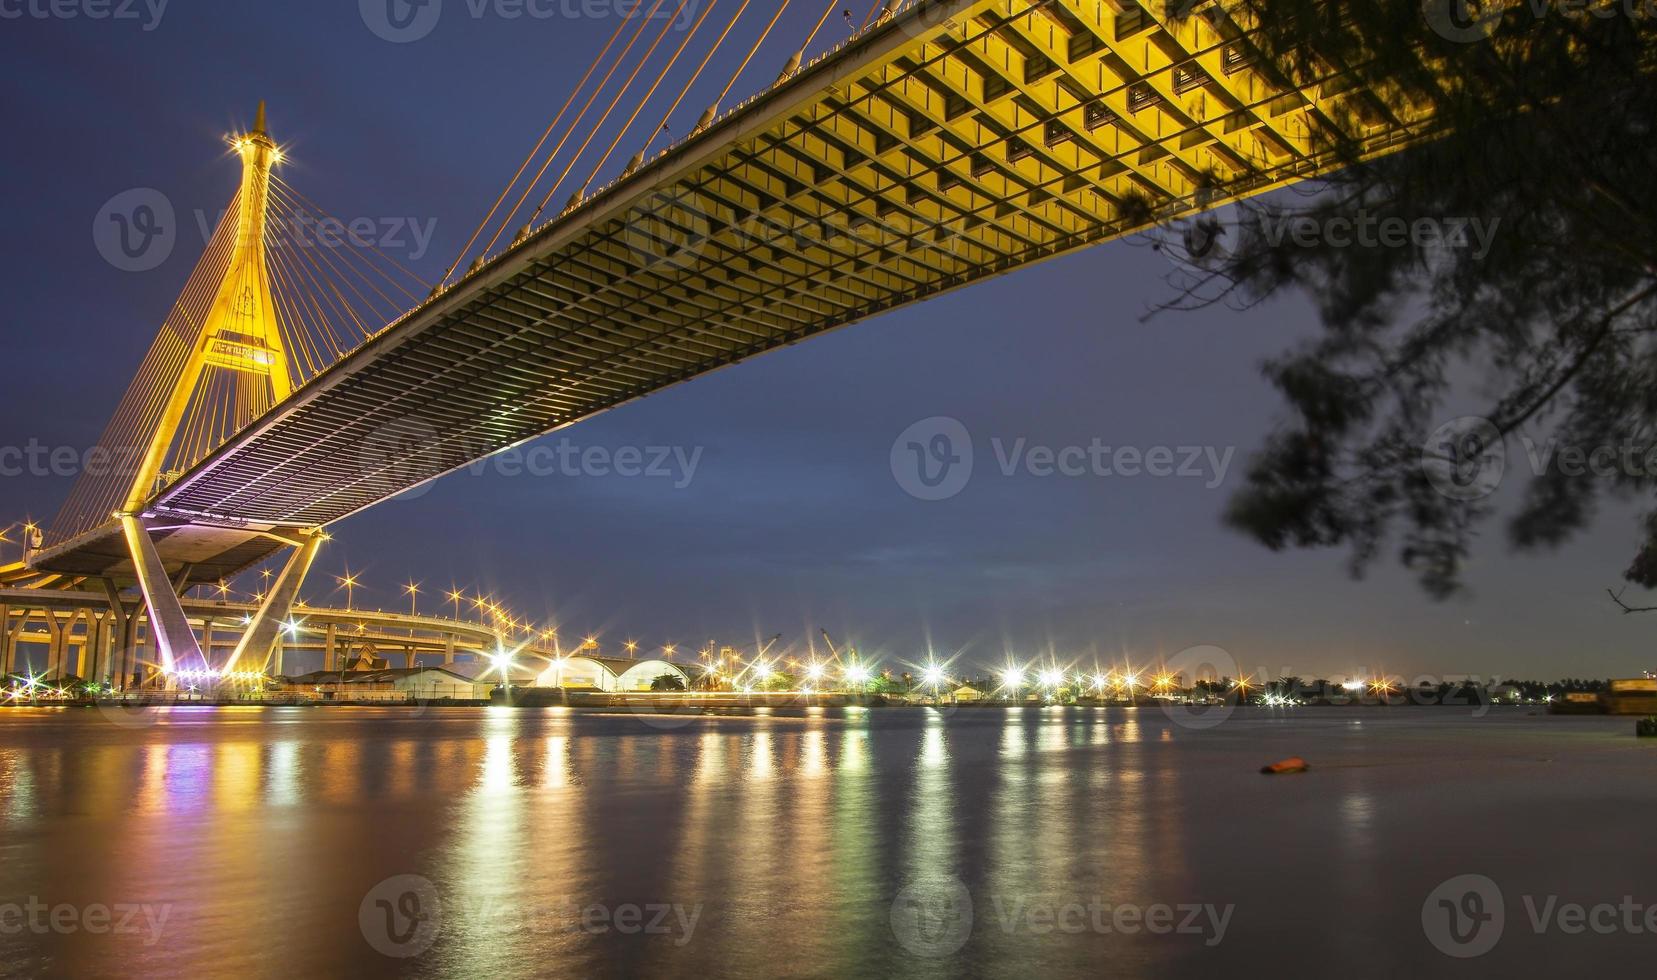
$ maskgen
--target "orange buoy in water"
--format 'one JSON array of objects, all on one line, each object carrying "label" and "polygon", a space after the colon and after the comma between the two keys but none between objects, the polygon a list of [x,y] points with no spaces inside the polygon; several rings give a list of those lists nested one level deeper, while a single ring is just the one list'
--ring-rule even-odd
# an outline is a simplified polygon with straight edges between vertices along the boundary
[{"label": "orange buoy in water", "polygon": [[1309,764],[1303,759],[1299,757],[1291,757],[1262,767],[1260,771],[1264,774],[1281,774],[1306,772],[1309,768]]}]

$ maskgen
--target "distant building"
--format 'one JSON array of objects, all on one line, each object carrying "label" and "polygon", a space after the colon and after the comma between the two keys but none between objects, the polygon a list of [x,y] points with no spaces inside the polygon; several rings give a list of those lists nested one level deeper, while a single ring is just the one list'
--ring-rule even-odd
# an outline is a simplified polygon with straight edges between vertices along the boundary
[{"label": "distant building", "polygon": [[570,656],[547,667],[535,680],[535,686],[546,688],[588,689],[606,692],[649,691],[655,679],[665,676],[677,677],[688,689],[691,683],[688,675],[677,665],[665,660],[637,660],[581,656]]},{"label": "distant building", "polygon": [[337,671],[321,671],[280,679],[277,689],[296,694],[307,694],[319,700],[408,702],[418,700],[488,700],[491,684],[478,682],[443,667],[417,667],[412,669],[392,669]]},{"label": "distant building", "polygon": [[957,703],[971,703],[980,701],[984,697],[981,691],[970,685],[962,685],[952,692],[951,696]]}]

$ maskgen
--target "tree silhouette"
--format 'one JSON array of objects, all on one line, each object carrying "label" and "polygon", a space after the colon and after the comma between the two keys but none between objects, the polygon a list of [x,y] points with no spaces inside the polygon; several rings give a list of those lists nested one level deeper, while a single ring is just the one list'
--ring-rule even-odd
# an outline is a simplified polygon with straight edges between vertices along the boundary
[{"label": "tree silhouette", "polygon": [[[1244,487],[1230,500],[1226,521],[1271,548],[1345,546],[1355,575],[1391,548],[1435,598],[1455,593],[1474,532],[1493,512],[1490,493],[1530,456],[1507,449],[1521,435],[1556,451],[1526,477],[1522,501],[1507,525],[1510,542],[1521,549],[1554,546],[1588,523],[1602,494],[1648,495],[1657,468],[1657,257],[1657,20],[1623,4],[1592,12],[1559,5],[1449,0],[1274,0],[1265,4],[1187,4],[1189,15],[1260,23],[1252,42],[1284,88],[1305,86],[1340,66],[1352,83],[1342,109],[1315,133],[1319,146],[1347,166],[1308,190],[1282,193],[1154,232],[1156,246],[1176,258],[1175,297],[1151,314],[1218,303],[1244,308],[1291,290],[1312,296],[1321,322],[1319,335],[1267,362],[1263,371],[1286,400],[1288,413],[1250,462]],[[1413,148],[1366,162],[1362,142],[1401,105],[1431,107],[1434,138]],[[1656,511],[1642,520],[1624,577],[1643,586],[1657,585]],[[1353,241],[1357,224],[1408,229],[1402,239]]]}]

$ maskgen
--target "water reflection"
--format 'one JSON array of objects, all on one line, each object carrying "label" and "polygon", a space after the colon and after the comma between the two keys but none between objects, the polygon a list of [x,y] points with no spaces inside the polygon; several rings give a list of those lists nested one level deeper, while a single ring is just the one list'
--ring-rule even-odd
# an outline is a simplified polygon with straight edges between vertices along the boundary
[{"label": "water reflection", "polygon": [[[1288,945],[1314,960],[1340,954],[1341,929],[1279,929],[1277,909],[1328,926],[1327,907],[1418,930],[1420,899],[1396,912],[1393,852],[1454,863],[1443,834],[1456,794],[1418,792],[1419,774],[1440,772],[1446,753],[1505,752],[1510,740],[1475,728],[1391,743],[1389,753],[1422,766],[1321,768],[1318,779],[1272,783],[1254,772],[1280,726],[1189,732],[1155,711],[1020,708],[832,712],[696,718],[666,727],[635,717],[527,710],[241,712],[218,725],[210,712],[177,712],[126,728],[86,715],[0,713],[0,819],[4,893],[54,901],[171,902],[165,941],[146,944],[141,936],[0,934],[0,962],[26,974],[49,962],[64,975],[261,973],[275,942],[293,975],[514,976],[529,973],[708,976],[1044,975],[1078,970],[1161,976],[1212,967],[1202,944],[1141,935],[1030,933],[1029,910],[1070,905],[1256,899],[1238,910],[1232,944],[1266,959]],[[432,883],[443,929],[429,951],[408,961],[389,960],[367,942],[356,915],[370,889],[404,874]],[[894,902],[915,883],[964,888],[975,911],[958,953],[916,954],[893,931]],[[1572,850],[1532,823],[1522,831],[1491,823],[1482,830],[1523,858]],[[1378,726],[1295,749],[1335,755]],[[1618,786],[1643,786],[1644,770],[1628,769]],[[1344,874],[1324,874],[1328,855],[1340,855]],[[1388,806],[1389,795],[1407,794],[1411,807]]]}]

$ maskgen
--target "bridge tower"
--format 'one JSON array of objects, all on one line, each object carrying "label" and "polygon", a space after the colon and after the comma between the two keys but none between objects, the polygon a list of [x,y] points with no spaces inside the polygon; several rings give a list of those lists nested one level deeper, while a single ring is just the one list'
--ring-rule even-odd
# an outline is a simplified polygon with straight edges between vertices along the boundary
[{"label": "bridge tower", "polygon": [[[291,395],[293,382],[267,263],[268,229],[272,169],[283,156],[267,130],[265,104],[260,102],[252,130],[232,141],[243,165],[232,251],[201,328],[137,465],[118,517],[143,596],[163,669],[182,661],[203,662],[202,652],[179,601],[178,589],[162,562],[151,533],[168,530],[167,522],[145,517],[145,505],[169,478],[162,473],[195,396],[220,374],[228,374],[248,401],[275,405]],[[296,549],[252,623],[245,630],[230,663],[249,655],[263,661],[268,659],[324,534],[317,530],[272,533]]]}]

